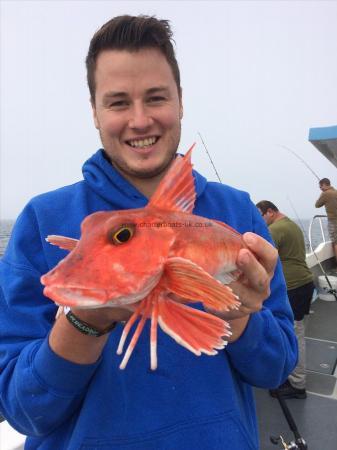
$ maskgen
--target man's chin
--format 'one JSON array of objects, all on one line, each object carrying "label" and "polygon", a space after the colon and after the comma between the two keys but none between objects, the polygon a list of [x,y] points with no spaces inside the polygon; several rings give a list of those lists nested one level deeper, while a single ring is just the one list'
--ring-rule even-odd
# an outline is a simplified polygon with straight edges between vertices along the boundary
[{"label": "man's chin", "polygon": [[131,177],[141,179],[150,179],[158,177],[166,172],[174,159],[174,155],[172,155],[170,159],[163,162],[157,164],[153,163],[147,165],[145,164],[142,166],[137,166],[125,163],[121,164],[117,161],[111,161],[117,170],[123,175],[123,174],[127,177]]}]

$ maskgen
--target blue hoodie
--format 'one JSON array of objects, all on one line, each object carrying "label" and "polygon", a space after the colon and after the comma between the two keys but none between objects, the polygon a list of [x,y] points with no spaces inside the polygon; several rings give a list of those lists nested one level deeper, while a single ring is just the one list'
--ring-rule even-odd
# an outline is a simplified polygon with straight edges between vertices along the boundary
[{"label": "blue hoodie", "polygon": [[[56,305],[43,295],[39,278],[68,253],[44,242],[48,233],[80,238],[80,223],[87,215],[97,211],[139,208],[147,205],[147,199],[112,167],[101,149],[83,165],[84,180],[37,197],[30,201],[17,220],[5,254],[0,263],[0,410],[11,425],[21,433],[28,435],[25,450],[56,450],[206,450],[257,450],[259,446],[254,402],[251,385],[266,388],[276,387],[285,380],[296,364],[297,346],[293,328],[292,313],[287,300],[284,280],[279,263],[272,281],[272,293],[261,311],[252,314],[242,336],[215,356],[196,356],[172,340],[169,336],[158,330],[159,369],[150,371],[149,352],[149,326],[145,328],[126,369],[122,371],[118,368],[121,357],[115,354],[122,329],[121,324],[112,332],[100,358],[95,364],[81,365],[70,362],[56,355],[48,345],[48,335],[53,324],[56,311]],[[247,194],[221,184],[210,182],[194,171],[197,198],[194,213],[206,217],[223,221],[241,232],[252,231],[270,240],[269,234],[263,220]]]}]

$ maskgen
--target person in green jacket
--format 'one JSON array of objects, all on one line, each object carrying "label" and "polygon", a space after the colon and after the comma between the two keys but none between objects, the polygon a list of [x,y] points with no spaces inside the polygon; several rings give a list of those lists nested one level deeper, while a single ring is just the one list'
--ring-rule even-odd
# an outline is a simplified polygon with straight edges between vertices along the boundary
[{"label": "person in green jacket", "polygon": [[314,289],[313,276],[305,261],[305,246],[303,234],[298,225],[278,210],[278,208],[270,201],[264,200],[257,203],[256,205],[268,226],[276,247],[278,250],[287,286],[288,297],[293,311],[295,322],[295,331],[297,336],[299,349],[299,357],[297,366],[285,382],[276,390],[269,391],[274,398],[277,392],[286,398],[298,398],[302,399],[306,398],[305,346],[305,316],[309,314],[310,305]]},{"label": "person in green jacket", "polygon": [[328,220],[328,229],[331,240],[333,245],[335,257],[337,261],[337,190],[332,187],[329,178],[324,178],[319,181],[319,186],[322,192],[315,204],[315,207],[318,208],[325,206],[326,213]]}]

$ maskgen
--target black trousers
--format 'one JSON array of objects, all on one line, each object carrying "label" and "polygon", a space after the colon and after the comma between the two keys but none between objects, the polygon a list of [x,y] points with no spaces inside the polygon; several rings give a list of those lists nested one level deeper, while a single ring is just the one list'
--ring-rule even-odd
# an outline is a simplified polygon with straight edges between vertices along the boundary
[{"label": "black trousers", "polygon": [[288,296],[293,312],[295,320],[298,321],[303,320],[305,315],[309,314],[310,306],[313,293],[314,289],[314,285],[312,281],[306,284],[297,288],[293,289],[287,291]]}]

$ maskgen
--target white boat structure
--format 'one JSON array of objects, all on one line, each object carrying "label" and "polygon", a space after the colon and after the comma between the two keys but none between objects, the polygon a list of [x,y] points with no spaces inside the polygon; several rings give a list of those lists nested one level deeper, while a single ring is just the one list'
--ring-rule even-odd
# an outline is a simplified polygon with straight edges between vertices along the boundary
[{"label": "white boat structure", "polygon": [[[314,299],[307,326],[306,340],[307,354],[307,400],[288,400],[288,405],[294,420],[305,443],[297,446],[293,431],[287,423],[277,400],[270,397],[266,390],[256,389],[257,406],[259,421],[261,443],[260,450],[268,450],[279,448],[321,450],[337,450],[337,293],[337,267],[331,242],[327,236],[324,225],[327,216],[317,215],[311,221],[309,232],[310,250],[307,255],[307,263],[314,275],[314,279],[317,290],[317,294]],[[311,128],[309,134],[309,140],[337,169],[337,126],[321,128]],[[7,422],[3,421],[0,425],[0,450],[23,450],[25,437],[12,429]],[[316,248],[312,248],[311,228],[319,226],[321,231],[321,241]],[[280,438],[274,446],[269,437],[281,435],[287,447]]]}]

